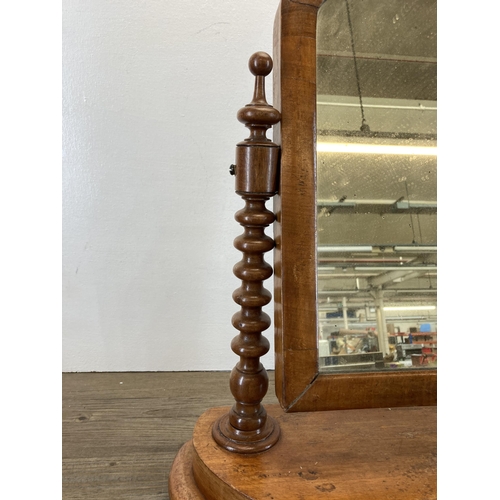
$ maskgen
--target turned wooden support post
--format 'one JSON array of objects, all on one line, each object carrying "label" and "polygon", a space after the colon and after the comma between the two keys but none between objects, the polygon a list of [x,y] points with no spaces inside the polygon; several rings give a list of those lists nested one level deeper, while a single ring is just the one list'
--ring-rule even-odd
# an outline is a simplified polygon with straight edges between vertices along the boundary
[{"label": "turned wooden support post", "polygon": [[236,146],[236,164],[231,166],[231,173],[236,176],[236,192],[245,202],[245,207],[236,213],[235,218],[244,228],[244,233],[235,239],[234,246],[243,253],[242,260],[233,267],[234,274],[243,282],[233,294],[233,299],[242,309],[232,317],[232,324],[240,332],[231,343],[232,350],[241,358],[231,373],[230,388],[236,402],[229,413],[214,423],[212,434],[215,441],[227,450],[240,453],[254,453],[267,450],[279,440],[279,426],[275,419],[269,417],[261,403],[268,389],[268,375],[259,358],[269,352],[269,341],[260,333],[271,325],[270,317],[261,310],[271,299],[271,293],[263,287],[263,281],[272,276],[273,269],[264,259],[264,253],[274,249],[274,241],[263,231],[276,220],[274,214],[266,209],[265,202],[277,193],[277,174],[279,147],[266,137],[266,130],[280,121],[280,113],[266,102],[264,78],[272,71],[272,58],[264,52],[257,52],[249,59],[249,69],[256,78],[253,101],[238,111],[237,119],[250,129],[250,136]]}]

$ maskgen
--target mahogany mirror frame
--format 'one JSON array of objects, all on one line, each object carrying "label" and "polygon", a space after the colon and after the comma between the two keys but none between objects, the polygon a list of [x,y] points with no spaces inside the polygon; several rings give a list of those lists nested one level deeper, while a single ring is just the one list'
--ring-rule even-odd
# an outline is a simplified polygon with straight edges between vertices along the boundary
[{"label": "mahogany mirror frame", "polygon": [[273,129],[273,141],[281,147],[279,192],[274,198],[274,210],[276,217],[274,232],[276,245],[274,257],[275,317],[275,376],[276,394],[284,411],[305,411],[437,405],[437,371],[432,369],[388,372],[372,372],[328,374],[319,371],[319,357],[317,327],[316,184],[316,28],[318,9],[325,0],[282,0],[277,12],[274,28],[273,104],[281,113],[282,119]]}]

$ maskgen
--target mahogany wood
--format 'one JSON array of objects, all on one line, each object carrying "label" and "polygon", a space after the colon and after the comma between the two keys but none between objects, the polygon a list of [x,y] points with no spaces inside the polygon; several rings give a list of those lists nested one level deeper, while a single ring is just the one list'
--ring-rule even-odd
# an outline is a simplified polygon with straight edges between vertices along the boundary
[{"label": "mahogany wood", "polygon": [[285,413],[276,405],[268,405],[268,411],[281,425],[282,439],[271,449],[265,453],[250,455],[233,454],[213,445],[210,432],[213,422],[228,408],[213,408],[204,413],[197,422],[193,437],[194,452],[192,464],[197,487],[207,500],[260,500],[264,499],[285,500],[315,500],[334,497],[338,500],[379,500],[396,499],[401,500],[436,499],[436,407],[379,408],[375,409],[317,412]]},{"label": "mahogany wood", "polygon": [[276,222],[274,226],[275,244],[275,320],[276,394],[285,411],[301,411],[424,405],[435,405],[437,400],[437,374],[435,370],[384,373],[330,374],[320,373],[317,336],[316,271],[317,267],[316,246],[316,30],[317,11],[324,0],[282,0],[276,16],[274,32],[274,104],[281,113],[282,119],[274,128],[274,141],[281,146],[279,193],[274,199]]},{"label": "mahogany wood", "polygon": [[266,208],[265,202],[276,193],[278,146],[266,138],[266,130],[279,121],[281,114],[266,102],[264,79],[272,70],[272,60],[268,54],[259,51],[250,58],[249,69],[256,78],[253,101],[238,112],[238,119],[250,129],[250,137],[237,145],[234,172],[236,176],[236,191],[245,201],[245,207],[236,213],[235,219],[244,227],[244,233],[235,239],[234,246],[243,253],[242,260],[234,266],[233,272],[243,283],[233,294],[233,299],[242,309],[232,317],[232,324],[241,333],[232,340],[231,349],[241,358],[230,375],[230,388],[236,402],[230,412],[219,419],[213,427],[213,437],[219,445],[230,451],[241,453],[255,453],[268,449],[279,440],[279,427],[274,418],[268,416],[261,402],[268,390],[268,375],[259,358],[269,351],[269,342],[261,333],[271,325],[270,317],[262,311],[262,307],[271,301],[271,293],[263,287],[263,281],[272,275],[273,269],[264,259],[264,253],[274,249],[274,241],[263,232],[275,219],[274,214]]}]

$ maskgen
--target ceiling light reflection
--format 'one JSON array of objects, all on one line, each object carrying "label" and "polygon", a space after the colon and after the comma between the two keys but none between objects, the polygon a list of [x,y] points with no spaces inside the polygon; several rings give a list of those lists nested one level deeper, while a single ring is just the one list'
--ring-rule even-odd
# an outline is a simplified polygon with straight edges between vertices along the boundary
[{"label": "ceiling light reflection", "polygon": [[326,153],[346,153],[369,154],[382,154],[405,155],[416,155],[437,156],[437,147],[408,146],[385,145],[350,143],[340,143],[318,142],[317,145],[317,152]]}]

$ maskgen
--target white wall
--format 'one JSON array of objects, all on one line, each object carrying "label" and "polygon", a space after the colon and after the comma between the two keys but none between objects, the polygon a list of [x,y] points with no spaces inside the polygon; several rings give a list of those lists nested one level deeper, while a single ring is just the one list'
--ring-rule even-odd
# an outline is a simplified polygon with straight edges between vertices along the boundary
[{"label": "white wall", "polygon": [[[229,320],[238,307],[231,299],[232,291],[240,284],[231,271],[241,255],[231,244],[241,229],[232,216],[244,203],[234,192],[234,178],[228,174],[236,143],[245,138],[247,130],[236,119],[237,110],[250,101],[254,83],[246,65],[250,55],[260,49],[272,54],[272,31],[278,0],[235,1],[231,0],[64,0],[63,5],[63,371],[138,371],[225,370],[233,368],[238,358],[230,349],[230,341],[237,333]],[[274,367],[273,346],[262,362],[268,368]],[[271,77],[268,81],[268,98],[272,101]],[[273,327],[265,332],[272,344]],[[265,286],[272,290],[272,279]]]}]

